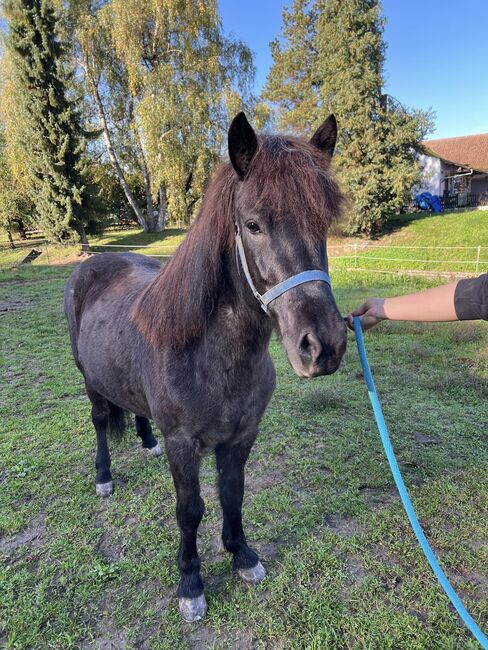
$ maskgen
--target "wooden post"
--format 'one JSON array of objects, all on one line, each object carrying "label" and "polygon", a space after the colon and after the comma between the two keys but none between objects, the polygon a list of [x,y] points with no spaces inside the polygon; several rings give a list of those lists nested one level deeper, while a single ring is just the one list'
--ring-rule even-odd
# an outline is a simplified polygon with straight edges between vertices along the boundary
[{"label": "wooden post", "polygon": [[480,244],[477,248],[477,252],[476,267],[476,273],[479,273],[479,267],[480,257],[481,247]]}]

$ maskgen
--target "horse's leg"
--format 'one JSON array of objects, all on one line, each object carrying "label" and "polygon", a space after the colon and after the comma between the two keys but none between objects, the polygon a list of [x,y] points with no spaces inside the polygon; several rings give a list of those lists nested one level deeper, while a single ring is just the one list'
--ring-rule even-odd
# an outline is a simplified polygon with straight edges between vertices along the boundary
[{"label": "horse's leg", "polygon": [[219,496],[223,512],[223,523],[222,538],[225,549],[234,555],[234,567],[245,581],[253,583],[258,583],[264,578],[266,574],[257,554],[247,544],[242,525],[242,506],[244,490],[244,467],[255,438],[255,435],[252,440],[235,444],[221,444],[215,450],[217,463]]},{"label": "horse's leg", "polygon": [[137,434],[141,439],[143,448],[147,449],[150,454],[154,456],[161,456],[161,448],[156,438],[153,434],[151,426],[148,419],[145,417],[136,415],[135,422]]},{"label": "horse's leg", "polygon": [[204,513],[204,502],[200,495],[199,474],[200,457],[197,452],[196,442],[187,438],[182,439],[166,439],[166,450],[176,490],[177,499],[176,514],[180,532],[180,543],[177,561],[180,574],[180,581],[177,593],[180,612],[184,619],[189,622],[200,620],[206,614],[207,606],[203,590],[203,584],[200,573],[200,562],[197,549],[197,530]]},{"label": "horse's leg", "polygon": [[107,497],[112,493],[113,489],[112,477],[110,470],[111,462],[110,455],[107,443],[107,435],[109,423],[109,408],[107,400],[98,393],[87,386],[87,393],[92,405],[92,421],[96,431],[97,437],[96,472],[96,494],[102,497]]}]

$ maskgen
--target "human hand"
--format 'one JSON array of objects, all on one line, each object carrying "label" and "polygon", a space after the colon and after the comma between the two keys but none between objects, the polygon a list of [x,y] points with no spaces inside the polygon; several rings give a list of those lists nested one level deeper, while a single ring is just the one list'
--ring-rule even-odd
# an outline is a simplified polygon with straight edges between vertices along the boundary
[{"label": "human hand", "polygon": [[347,324],[350,329],[354,330],[353,316],[361,316],[361,322],[363,330],[365,331],[371,328],[383,320],[387,318],[385,314],[384,307],[385,298],[373,298],[368,300],[358,308],[347,315]]}]

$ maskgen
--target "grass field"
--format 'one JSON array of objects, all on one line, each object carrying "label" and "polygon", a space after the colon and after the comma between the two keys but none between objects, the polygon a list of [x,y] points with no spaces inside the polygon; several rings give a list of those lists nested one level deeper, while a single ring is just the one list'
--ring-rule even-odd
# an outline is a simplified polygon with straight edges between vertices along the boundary
[{"label": "grass field", "polygon": [[[138,229],[115,232],[107,232],[102,235],[90,237],[90,245],[93,253],[115,251],[119,252],[130,251],[153,255],[163,258],[173,254],[186,234],[186,230],[168,228],[162,233],[145,233]],[[80,246],[47,244],[42,240],[32,240],[22,241],[15,241],[17,249],[9,249],[6,241],[0,241],[0,269],[9,269],[17,264],[33,249],[39,250],[43,253],[32,262],[32,266],[60,265],[78,263],[80,256]]]},{"label": "grass field", "polygon": [[[340,269],[357,267],[373,271],[377,270],[394,271],[402,269],[436,272],[478,273],[488,272],[488,211],[477,211],[432,215],[428,214],[398,215],[390,219],[388,226],[390,231],[379,239],[371,242],[351,241],[347,247],[333,249],[333,254],[341,257],[333,260],[334,268]],[[340,239],[330,243],[341,245]],[[478,258],[477,246],[481,247]]]},{"label": "grass field", "polygon": [[[377,240],[371,241],[362,239],[330,237],[328,246],[331,259],[331,269],[349,269],[357,267],[371,271],[396,271],[400,269],[409,269],[433,272],[481,273],[488,271],[488,211],[477,211],[433,215],[427,214],[399,215],[391,218],[385,235]],[[172,254],[185,236],[185,230],[169,229],[162,233],[146,233],[136,230],[106,233],[102,236],[90,238],[92,251],[96,253],[106,251],[131,251],[164,257]],[[13,251],[6,248],[6,242],[0,242],[0,269],[8,270],[22,259],[34,247],[44,252],[33,262],[33,266],[68,264],[79,262],[80,246],[37,245],[31,242],[18,242],[19,248]],[[477,246],[482,246],[477,264]]]},{"label": "grass field", "polygon": [[[61,297],[68,269],[34,267],[0,276],[0,339],[2,343],[0,397],[2,432],[0,439],[0,648],[173,649],[185,648],[360,649],[474,649],[478,647],[456,617],[421,554],[399,502],[373,422],[352,336],[342,368],[334,376],[301,382],[293,374],[277,341],[271,343],[278,374],[277,388],[248,465],[244,511],[248,536],[269,572],[260,587],[243,585],[231,572],[231,563],[220,543],[220,513],[214,488],[215,474],[211,457],[203,464],[202,481],[206,512],[198,537],[209,610],[206,621],[191,625],[180,621],[175,594],[178,576],[175,561],[178,543],[173,485],[165,458],[147,458],[134,435],[113,448],[112,466],[116,490],[106,501],[94,496],[94,465],[95,436],[81,377],[71,359]],[[488,403],[488,327],[485,322],[430,325],[384,323],[366,337],[371,364],[404,476],[420,518],[440,561],[474,618],[486,629],[488,622]],[[367,296],[397,294],[432,285],[432,281],[335,272],[335,293],[342,313]]]}]

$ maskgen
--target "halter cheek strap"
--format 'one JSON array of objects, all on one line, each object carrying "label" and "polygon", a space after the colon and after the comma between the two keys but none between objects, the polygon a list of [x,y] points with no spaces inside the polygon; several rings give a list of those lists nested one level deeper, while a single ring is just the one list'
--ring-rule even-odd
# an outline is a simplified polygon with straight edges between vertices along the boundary
[{"label": "halter cheek strap", "polygon": [[268,305],[274,300],[290,289],[302,284],[313,281],[322,281],[331,286],[330,276],[322,270],[314,270],[304,271],[294,275],[276,285],[263,294],[260,294],[256,288],[250,274],[239,228],[236,223],[236,258],[238,267],[241,266],[248,284],[253,294],[260,304],[264,312],[268,313]]}]

